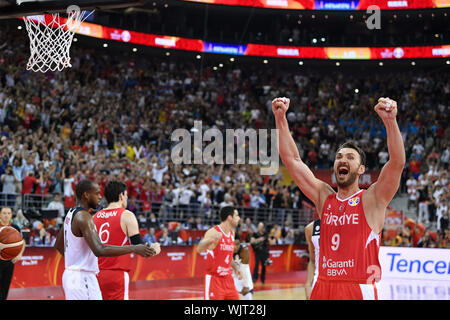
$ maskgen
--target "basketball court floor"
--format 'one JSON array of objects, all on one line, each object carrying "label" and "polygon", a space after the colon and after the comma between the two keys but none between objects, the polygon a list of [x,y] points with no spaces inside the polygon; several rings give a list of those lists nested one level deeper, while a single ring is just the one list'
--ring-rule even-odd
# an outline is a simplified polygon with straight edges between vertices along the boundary
[{"label": "basketball court floor", "polygon": [[[170,279],[146,281],[135,281],[130,284],[130,300],[203,300],[203,278],[188,278],[186,279]],[[450,300],[450,281],[403,280],[386,278],[377,284],[378,292],[380,300]],[[262,285],[259,281],[255,284],[253,300],[305,300],[304,284],[306,279],[306,271],[298,271],[296,272],[269,274],[267,276],[266,283]],[[54,287],[18,288],[10,290],[8,300],[63,300],[64,298],[62,287],[56,286]]]}]

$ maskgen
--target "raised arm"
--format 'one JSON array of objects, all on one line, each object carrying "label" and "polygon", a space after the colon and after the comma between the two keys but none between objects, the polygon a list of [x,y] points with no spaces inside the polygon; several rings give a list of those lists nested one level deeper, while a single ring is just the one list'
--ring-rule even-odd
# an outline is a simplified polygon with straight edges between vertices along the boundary
[{"label": "raised arm", "polygon": [[286,117],[285,115],[289,106],[290,100],[286,98],[277,98],[272,101],[272,110],[275,117],[276,127],[278,130],[278,146],[281,159],[293,179],[302,191],[315,205],[320,217],[322,210],[323,202],[329,194],[334,193],[334,190],[326,183],[316,178],[311,170],[301,159],[296,145],[291,135]]},{"label": "raised arm", "polygon": [[397,110],[397,105],[396,101],[386,98],[380,98],[374,109],[380,117],[386,128],[389,159],[382,169],[376,183],[369,187],[367,191],[365,208],[367,206],[366,214],[370,226],[380,232],[384,224],[385,210],[397,191],[400,183],[401,177],[406,160],[404,145],[402,137],[396,120]]}]

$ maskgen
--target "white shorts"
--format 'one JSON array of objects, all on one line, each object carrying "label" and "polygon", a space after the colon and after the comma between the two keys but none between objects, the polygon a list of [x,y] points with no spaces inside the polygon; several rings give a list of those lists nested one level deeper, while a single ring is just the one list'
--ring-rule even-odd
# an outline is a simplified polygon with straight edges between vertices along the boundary
[{"label": "white shorts", "polygon": [[[233,273],[233,278],[236,288],[238,292],[241,292],[244,287],[244,281],[240,279],[236,276],[234,272]],[[245,272],[248,279],[250,279],[249,291],[253,289],[253,285],[252,276],[249,267],[245,267],[247,268],[240,268],[241,270],[241,272]]]},{"label": "white shorts", "polygon": [[66,269],[63,274],[62,281],[63,288],[65,295],[66,300],[102,300],[102,296],[96,275],[94,272],[81,271],[77,270],[68,270]]}]

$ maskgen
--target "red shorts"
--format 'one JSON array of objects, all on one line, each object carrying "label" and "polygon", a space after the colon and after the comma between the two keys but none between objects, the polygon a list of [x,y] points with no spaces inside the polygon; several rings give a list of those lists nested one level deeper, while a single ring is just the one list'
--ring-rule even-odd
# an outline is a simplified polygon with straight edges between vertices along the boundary
[{"label": "red shorts", "polygon": [[128,292],[129,294],[129,275],[127,271],[121,270],[101,270],[97,276],[100,288],[102,294],[103,300],[129,300]]},{"label": "red shorts", "polygon": [[239,300],[239,295],[235,286],[232,276],[221,277],[209,275],[207,274],[205,277],[205,283],[204,300]]},{"label": "red shorts", "polygon": [[361,284],[353,282],[337,281],[326,281],[318,279],[313,288],[311,295],[310,300],[378,300],[378,296],[376,286],[373,284]]}]

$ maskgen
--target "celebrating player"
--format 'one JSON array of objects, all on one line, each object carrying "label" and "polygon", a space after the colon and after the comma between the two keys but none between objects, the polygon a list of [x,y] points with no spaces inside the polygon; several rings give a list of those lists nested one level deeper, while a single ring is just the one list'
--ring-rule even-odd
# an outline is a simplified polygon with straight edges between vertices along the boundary
[{"label": "celebrating player", "polygon": [[242,277],[239,270],[233,261],[234,247],[234,233],[233,229],[238,225],[240,219],[238,211],[232,206],[221,207],[220,213],[221,223],[208,230],[202,240],[198,245],[197,250],[200,253],[207,251],[207,262],[205,280],[205,289],[204,296],[205,300],[239,300],[239,296],[232,277],[232,267],[238,276]]},{"label": "celebrating player", "polygon": [[389,160],[381,170],[378,181],[365,190],[359,188],[358,179],[365,171],[365,153],[355,143],[347,142],[338,147],[334,163],[334,172],[338,187],[337,193],[326,183],[316,178],[300,157],[297,147],[290,133],[287,120],[285,115],[290,101],[286,98],[277,98],[271,101],[279,136],[279,147],[280,157],[294,180],[306,196],[313,201],[321,219],[319,275],[311,294],[311,299],[378,299],[375,284],[381,278],[381,269],[378,257],[380,241],[380,235],[384,225],[386,208],[398,189],[405,161],[405,152],[402,137],[396,120],[397,110],[396,102],[388,98],[380,98],[374,109],[381,119],[386,129]]},{"label": "celebrating player", "polygon": [[[139,229],[138,222],[134,214],[130,211],[125,209],[127,206],[127,187],[125,183],[118,181],[109,181],[106,185],[104,191],[104,195],[108,203],[107,208],[101,210],[94,215],[93,220],[103,244],[121,246],[131,244],[135,245],[144,243],[139,233]],[[129,300],[129,280],[130,262],[128,256],[119,256],[117,257],[99,257],[98,262],[100,271],[98,275],[99,284],[102,294],[103,300]],[[155,254],[160,254],[160,243],[155,243],[150,246],[155,250]]]},{"label": "celebrating player", "polygon": [[95,182],[86,179],[79,182],[76,187],[76,196],[79,206],[70,209],[65,218],[63,226],[57,236],[54,246],[64,257],[65,263],[65,268],[62,281],[66,300],[102,300],[102,296],[96,276],[99,272],[98,261],[98,256],[118,256],[133,253],[146,257],[152,256],[155,252],[151,247],[142,244],[127,246],[119,246],[103,245],[98,235],[90,212],[98,207],[100,196],[100,188]]}]

